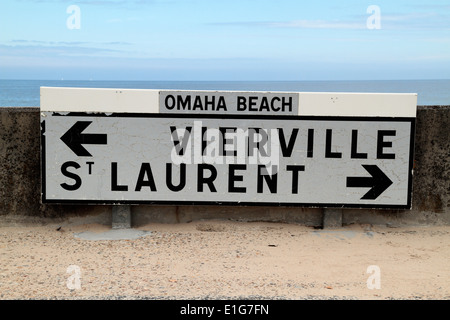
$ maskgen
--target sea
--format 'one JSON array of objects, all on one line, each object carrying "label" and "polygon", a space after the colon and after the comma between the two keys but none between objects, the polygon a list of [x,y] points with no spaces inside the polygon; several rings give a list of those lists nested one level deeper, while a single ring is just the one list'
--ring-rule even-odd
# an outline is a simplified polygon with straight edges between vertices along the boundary
[{"label": "sea", "polygon": [[220,90],[243,91],[277,91],[300,92],[356,92],[379,93],[418,93],[418,105],[450,105],[450,79],[442,80],[374,80],[346,81],[109,81],[55,80],[10,80],[0,79],[0,107],[40,107],[40,86],[55,87],[115,88],[120,89],[157,89],[190,90]]}]

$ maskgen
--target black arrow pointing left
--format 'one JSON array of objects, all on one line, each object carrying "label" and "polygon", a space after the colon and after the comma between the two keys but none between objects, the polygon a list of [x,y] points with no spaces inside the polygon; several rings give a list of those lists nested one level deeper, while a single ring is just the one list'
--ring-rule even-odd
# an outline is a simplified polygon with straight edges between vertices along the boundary
[{"label": "black arrow pointing left", "polygon": [[375,200],[379,196],[393,183],[380,168],[376,165],[362,165],[371,176],[372,177],[347,177],[347,187],[368,188],[368,187],[372,188],[360,199],[362,200]]},{"label": "black arrow pointing left", "polygon": [[86,144],[95,144],[100,145],[107,144],[107,134],[85,134],[81,133],[93,122],[91,121],[78,121],[60,138],[77,156],[87,156],[91,157],[92,155],[81,145]]}]

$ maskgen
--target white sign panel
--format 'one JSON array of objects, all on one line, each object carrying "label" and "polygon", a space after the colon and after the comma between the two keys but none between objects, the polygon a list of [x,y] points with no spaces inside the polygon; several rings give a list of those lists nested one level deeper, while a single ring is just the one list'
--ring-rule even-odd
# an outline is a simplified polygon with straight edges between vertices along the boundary
[{"label": "white sign panel", "polygon": [[78,110],[67,112],[62,101],[60,110],[50,104],[41,107],[42,149],[42,200],[47,203],[198,204],[257,205],[324,207],[411,208],[413,142],[415,117],[408,116],[347,116],[302,115],[302,93],[195,92],[161,91],[151,95],[151,103],[135,106],[132,112],[104,112],[100,110]]}]

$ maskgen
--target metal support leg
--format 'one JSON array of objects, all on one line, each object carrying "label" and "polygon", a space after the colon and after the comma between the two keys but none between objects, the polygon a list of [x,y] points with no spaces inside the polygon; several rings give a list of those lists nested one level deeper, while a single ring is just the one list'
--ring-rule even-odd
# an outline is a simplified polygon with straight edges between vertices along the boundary
[{"label": "metal support leg", "polygon": [[326,208],[324,209],[323,210],[323,228],[325,229],[334,228],[338,228],[342,227],[342,209]]},{"label": "metal support leg", "polygon": [[112,208],[112,229],[122,229],[131,228],[131,211],[130,206],[126,205],[114,205]]}]

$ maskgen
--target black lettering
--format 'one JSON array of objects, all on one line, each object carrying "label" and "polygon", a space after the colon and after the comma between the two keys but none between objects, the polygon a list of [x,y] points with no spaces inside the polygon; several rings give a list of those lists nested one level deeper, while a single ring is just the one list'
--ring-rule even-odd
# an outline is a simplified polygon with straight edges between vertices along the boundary
[{"label": "black lettering", "polygon": [[236,175],[235,171],[238,170],[246,170],[247,166],[248,165],[242,164],[231,164],[229,165],[228,184],[228,192],[243,193],[247,192],[245,187],[237,187],[235,186],[235,182],[239,181],[243,181],[243,176],[241,175]]},{"label": "black lettering", "polygon": [[263,129],[262,129],[257,132],[261,135],[261,140],[262,141],[258,142],[258,149],[261,156],[265,157],[269,156],[268,155],[266,151],[265,146],[267,143],[269,138],[268,135],[267,131]]},{"label": "black lettering", "polygon": [[326,144],[325,157],[328,158],[342,158],[342,154],[338,152],[333,152],[331,151],[332,147],[332,129],[327,129],[326,132]]},{"label": "black lettering", "polygon": [[290,100],[287,102],[285,101],[285,97],[282,97],[282,111],[284,112],[286,107],[288,107],[288,110],[291,111],[292,111],[292,97],[287,98]]},{"label": "black lettering", "polygon": [[[260,128],[249,128],[248,131],[248,155],[250,156],[254,156],[254,149],[258,150],[261,156],[268,156],[265,149],[264,148],[265,145],[268,141],[268,135],[266,131]],[[254,137],[257,135],[260,135],[261,139],[261,141],[255,141]]]},{"label": "black lettering", "polygon": [[229,133],[236,132],[237,127],[219,127],[219,131],[221,132],[220,139],[220,146],[219,155],[222,156],[237,156],[237,150],[225,150],[225,146],[228,144],[230,145],[234,145],[234,139],[226,139],[226,133],[229,132]]},{"label": "black lettering", "polygon": [[298,172],[303,171],[305,170],[305,166],[301,165],[287,165],[286,168],[287,171],[292,171],[292,194],[297,194],[298,192]]},{"label": "black lettering", "polygon": [[[268,187],[271,193],[276,193],[277,191],[277,173],[273,174],[272,175],[268,174],[267,169],[265,165],[258,165],[257,186],[257,193],[263,193],[263,180],[265,180]],[[277,166],[272,166],[272,172],[274,169],[276,173],[277,167]],[[264,173],[261,172],[264,171]]]},{"label": "black lettering", "polygon": [[308,129],[308,134],[307,151],[307,156],[308,158],[312,158],[313,157],[314,139],[314,129]]},{"label": "black lettering", "polygon": [[268,102],[267,97],[262,97],[262,99],[259,111],[261,111],[265,110],[269,112],[270,110]]},{"label": "black lettering", "polygon": [[180,167],[180,175],[179,184],[175,186],[172,182],[172,163],[166,163],[166,184],[169,189],[174,192],[176,192],[180,191],[185,187],[186,183],[186,164],[181,162]]},{"label": "black lettering", "polygon": [[[200,96],[195,96],[195,98],[192,110],[194,110],[198,109],[203,110],[203,108],[202,101]],[[207,109],[208,108],[204,109],[207,110]]]},{"label": "black lettering", "polygon": [[358,153],[357,150],[357,146],[358,130],[352,130],[351,149],[351,158],[354,159],[367,159],[367,153]]},{"label": "black lettering", "polygon": [[64,163],[61,167],[61,173],[65,176],[74,180],[75,181],[72,185],[65,183],[60,184],[63,189],[70,191],[74,191],[78,189],[81,185],[82,181],[80,177],[76,174],[68,171],[68,167],[72,167],[76,169],[77,169],[81,168],[79,164],[73,161],[69,161]]},{"label": "black lettering", "polygon": [[282,100],[278,97],[273,97],[271,101],[271,109],[275,111],[280,111],[281,107],[278,106],[277,108],[275,107],[274,102],[274,101],[278,101]]},{"label": "black lettering", "polygon": [[186,127],[181,143],[177,134],[177,128],[174,126],[170,126],[171,134],[174,145],[177,152],[179,156],[183,155],[188,143],[192,129],[192,127]]},{"label": "black lettering", "polygon": [[[166,95],[165,101],[165,105],[166,109],[171,110],[175,107],[175,99],[173,95],[168,95],[167,97]],[[169,98],[171,101],[170,105],[169,103]]]},{"label": "black lettering", "polygon": [[187,110],[191,110],[191,97],[190,95],[186,95],[185,99],[183,102],[183,97],[180,95],[178,95],[177,98],[177,110],[182,110],[180,109]]},{"label": "black lettering", "polygon": [[91,175],[92,173],[92,165],[95,163],[93,162],[86,162],[86,163],[88,166],[88,174]]},{"label": "black lettering", "polygon": [[256,134],[259,130],[259,128],[248,128],[248,154],[249,156],[253,156],[254,154],[254,149],[258,149],[258,142],[256,142],[254,138]]},{"label": "black lettering", "polygon": [[393,153],[384,153],[383,149],[386,148],[391,148],[392,146],[392,142],[390,141],[384,141],[384,137],[387,136],[395,136],[397,131],[393,130],[378,130],[377,139],[377,159],[395,159],[395,154]]},{"label": "black lettering", "polygon": [[294,128],[290,137],[288,145],[286,145],[286,141],[283,128],[278,128],[279,137],[280,141],[280,145],[283,157],[290,157],[292,154],[297,135],[298,135],[299,128]]},{"label": "black lettering", "polygon": [[202,156],[206,155],[205,154],[205,151],[208,145],[209,141],[206,140],[207,134],[207,127],[202,127],[202,144],[201,148]]},{"label": "black lettering", "polygon": [[225,111],[227,111],[227,109],[224,97],[220,95],[218,103],[216,110],[223,109]]},{"label": "black lettering", "polygon": [[137,183],[136,184],[135,191],[141,191],[142,187],[145,186],[150,187],[151,192],[152,191],[157,191],[156,188],[151,168],[150,163],[142,163],[138,177]]},{"label": "black lettering", "polygon": [[205,110],[209,110],[207,109],[211,108],[209,109],[214,110],[215,104],[215,95],[211,96],[211,100],[209,102],[208,97],[209,96],[205,95],[205,101],[204,106],[205,104]]},{"label": "black lettering", "polygon": [[246,104],[246,98],[242,96],[238,96],[237,99],[237,111],[245,111],[247,107]]},{"label": "black lettering", "polygon": [[249,99],[249,106],[248,110],[251,111],[255,112],[259,110],[258,109],[256,106],[258,98],[257,96],[250,96]]},{"label": "black lettering", "polygon": [[[198,167],[197,192],[203,192],[203,184],[207,184],[211,192],[217,192],[213,182],[217,177],[217,172],[216,168],[212,165],[208,164],[199,164]],[[209,177],[205,177],[204,172],[204,170],[208,170],[211,172],[210,173]]]},{"label": "black lettering", "polygon": [[112,162],[111,165],[111,191],[128,191],[128,186],[126,185],[118,185],[117,178],[117,162]]}]

